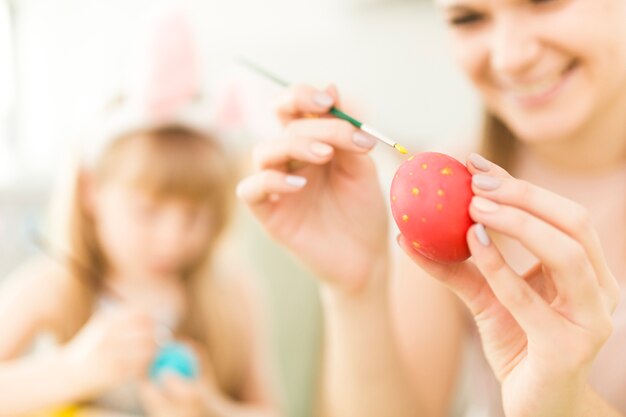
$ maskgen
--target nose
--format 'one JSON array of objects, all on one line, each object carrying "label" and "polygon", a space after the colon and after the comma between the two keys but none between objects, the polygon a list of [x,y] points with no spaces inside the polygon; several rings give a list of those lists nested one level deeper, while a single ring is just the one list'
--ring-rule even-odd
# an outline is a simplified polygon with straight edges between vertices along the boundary
[{"label": "nose", "polygon": [[189,232],[185,225],[185,221],[179,216],[170,215],[165,217],[154,227],[153,236],[154,240],[152,243],[159,255],[163,258],[175,258],[178,256],[180,251],[184,250],[184,245],[185,237]]},{"label": "nose", "polygon": [[528,23],[517,20],[507,19],[503,19],[495,24],[492,36],[491,55],[491,63],[493,71],[497,74],[508,76],[516,76],[523,75],[536,61],[539,55],[540,49],[540,45]]}]

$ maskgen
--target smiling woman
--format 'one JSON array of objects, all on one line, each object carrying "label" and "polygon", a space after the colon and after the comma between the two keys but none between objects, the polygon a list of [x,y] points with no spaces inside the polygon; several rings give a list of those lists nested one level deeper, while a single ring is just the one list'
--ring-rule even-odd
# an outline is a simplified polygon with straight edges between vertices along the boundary
[{"label": "smiling woman", "polygon": [[[507,1],[499,2],[439,0],[451,28],[453,51],[456,60],[478,90],[491,113],[499,116],[518,138],[530,144],[543,143],[538,146],[548,151],[556,141],[568,140],[572,146],[567,153],[580,159],[581,154],[593,160],[597,153],[596,140],[590,134],[597,135],[598,130],[615,124],[624,115],[620,108],[626,105],[626,34],[623,5],[618,2],[602,0],[597,2],[565,0],[515,2]],[[611,156],[621,140],[608,142],[607,154]]]},{"label": "smiling woman", "polygon": [[[237,191],[270,234],[296,254],[321,278],[327,327],[323,404],[329,416],[448,416],[458,378],[464,339],[476,354],[468,356],[471,405],[483,406],[477,416],[538,417],[626,416],[623,384],[626,374],[621,355],[626,347],[626,304],[619,302],[620,289],[626,285],[626,123],[626,3],[621,0],[438,0],[438,4],[447,20],[453,55],[482,100],[487,116],[482,147],[504,167],[475,153],[466,160],[474,195],[468,209],[473,223],[466,236],[471,258],[467,262],[451,264],[434,261],[420,253],[420,245],[400,237],[397,241],[408,256],[390,257],[386,244],[386,213],[372,160],[365,155],[374,147],[343,122],[327,118],[311,119],[309,113],[322,115],[339,102],[337,88],[294,87],[281,99],[277,114],[284,123],[284,133],[278,140],[258,145],[257,171],[242,182]],[[410,198],[428,198],[424,193],[403,189]],[[326,242],[337,243],[333,251],[319,251]],[[319,153],[320,144],[332,146],[331,152]],[[401,222],[410,222],[410,215],[401,212]],[[314,100],[324,93],[330,101]]]}]

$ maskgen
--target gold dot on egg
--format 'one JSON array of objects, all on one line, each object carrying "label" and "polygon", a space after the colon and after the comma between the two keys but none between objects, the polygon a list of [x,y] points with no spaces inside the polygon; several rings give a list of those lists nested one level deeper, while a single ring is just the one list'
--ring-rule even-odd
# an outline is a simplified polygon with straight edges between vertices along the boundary
[{"label": "gold dot on egg", "polygon": [[408,176],[409,174],[409,176],[413,176],[413,172],[409,172]]},{"label": "gold dot on egg", "polygon": [[414,196],[418,196],[420,194],[420,190],[418,188],[414,188],[412,189],[412,193]]},{"label": "gold dot on egg", "polygon": [[428,168],[428,164],[424,163],[421,165],[421,166],[423,170],[426,170]]},{"label": "gold dot on egg", "polygon": [[409,219],[408,214],[407,216],[406,214],[402,216],[402,220],[405,222],[408,222]]},{"label": "gold dot on egg", "polygon": [[443,209],[443,205],[440,203],[439,202],[436,206],[437,211],[440,211],[440,213]]},{"label": "gold dot on egg", "polygon": [[396,195],[392,196],[392,201],[396,201],[396,196],[394,196]]},{"label": "gold dot on egg", "polygon": [[438,189],[437,194],[440,197],[444,196],[444,191],[442,189]]},{"label": "gold dot on egg", "polygon": [[451,168],[449,167],[445,167],[440,171],[442,175],[452,175],[453,172]]},{"label": "gold dot on egg", "polygon": [[412,244],[416,249],[418,249],[422,246],[421,245],[419,242],[413,241]]}]

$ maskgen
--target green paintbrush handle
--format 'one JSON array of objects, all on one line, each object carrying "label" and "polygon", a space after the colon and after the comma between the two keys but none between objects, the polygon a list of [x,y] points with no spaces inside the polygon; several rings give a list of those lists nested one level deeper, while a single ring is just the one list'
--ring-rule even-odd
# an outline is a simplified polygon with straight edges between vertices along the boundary
[{"label": "green paintbrush handle", "polygon": [[334,107],[332,107],[328,112],[339,118],[343,120],[347,121],[353,125],[358,128],[361,128],[362,124],[362,123],[355,119],[338,109]]}]

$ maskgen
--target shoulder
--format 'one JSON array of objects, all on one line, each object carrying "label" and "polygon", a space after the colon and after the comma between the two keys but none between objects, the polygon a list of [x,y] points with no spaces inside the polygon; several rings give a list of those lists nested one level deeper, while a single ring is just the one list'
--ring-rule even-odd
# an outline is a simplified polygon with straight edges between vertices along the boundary
[{"label": "shoulder", "polygon": [[65,314],[70,306],[75,306],[77,300],[82,299],[81,294],[84,290],[78,280],[71,275],[68,270],[59,264],[42,256],[31,259],[6,277],[0,289],[0,310],[7,309],[13,311],[17,308],[24,314],[28,313],[39,326],[57,328],[59,321],[63,321]]}]

